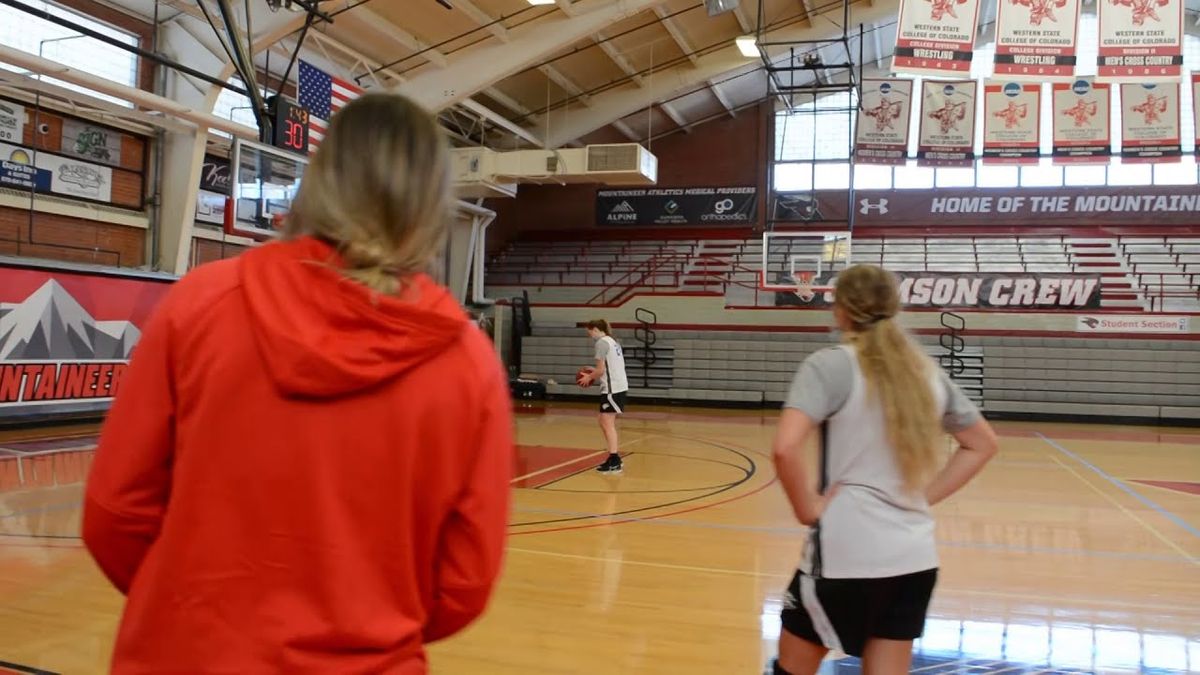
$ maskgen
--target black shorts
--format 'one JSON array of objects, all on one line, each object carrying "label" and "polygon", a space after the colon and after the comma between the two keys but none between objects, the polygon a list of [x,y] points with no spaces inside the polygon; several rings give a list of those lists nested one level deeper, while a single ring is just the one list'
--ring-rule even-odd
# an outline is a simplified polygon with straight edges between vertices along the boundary
[{"label": "black shorts", "polygon": [[928,607],[937,578],[937,568],[889,578],[815,579],[798,571],[788,587],[781,616],[782,626],[790,633],[807,641],[860,657],[868,639],[914,640],[921,637]]},{"label": "black shorts", "polygon": [[618,392],[620,393],[602,394],[599,411],[602,413],[614,413],[619,415],[624,413],[626,409],[626,400],[627,392]]}]

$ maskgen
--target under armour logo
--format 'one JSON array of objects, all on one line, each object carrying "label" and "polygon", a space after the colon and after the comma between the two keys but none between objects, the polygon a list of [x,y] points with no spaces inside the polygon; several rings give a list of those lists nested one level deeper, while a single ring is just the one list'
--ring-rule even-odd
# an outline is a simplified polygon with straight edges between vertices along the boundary
[{"label": "under armour logo", "polygon": [[881,215],[889,213],[888,204],[888,199],[881,199],[874,201],[867,199],[861,199],[859,212],[864,215],[867,215],[874,211]]}]

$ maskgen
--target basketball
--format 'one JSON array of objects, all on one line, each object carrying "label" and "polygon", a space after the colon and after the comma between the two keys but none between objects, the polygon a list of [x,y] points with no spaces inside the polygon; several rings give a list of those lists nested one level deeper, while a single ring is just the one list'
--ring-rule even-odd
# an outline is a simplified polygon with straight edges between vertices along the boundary
[{"label": "basketball", "polygon": [[588,367],[584,367],[579,369],[576,376],[576,382],[580,387],[585,388],[590,387],[592,383],[584,378],[591,375],[594,373],[594,368]]}]

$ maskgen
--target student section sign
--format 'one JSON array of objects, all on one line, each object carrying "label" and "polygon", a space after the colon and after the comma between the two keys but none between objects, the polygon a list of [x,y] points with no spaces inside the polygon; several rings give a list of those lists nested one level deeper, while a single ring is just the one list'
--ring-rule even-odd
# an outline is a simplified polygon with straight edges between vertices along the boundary
[{"label": "student section sign", "polygon": [[170,278],[132,278],[38,268],[0,266],[0,420],[68,413],[79,414],[104,411],[117,394],[131,354],[152,311],[169,289]]}]

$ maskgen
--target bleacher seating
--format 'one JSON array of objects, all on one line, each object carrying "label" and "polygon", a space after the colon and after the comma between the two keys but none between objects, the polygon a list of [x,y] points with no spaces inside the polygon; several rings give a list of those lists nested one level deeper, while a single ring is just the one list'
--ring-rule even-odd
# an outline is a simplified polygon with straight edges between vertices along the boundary
[{"label": "bleacher seating", "polygon": [[[955,380],[986,410],[995,413],[1025,413],[1107,417],[1120,416],[1159,420],[1200,419],[1200,341],[1015,337],[967,337],[966,371]],[[743,332],[660,330],[655,348],[659,356],[646,387],[637,358],[628,359],[632,398],[748,405],[778,404],[784,400],[796,367],[810,353],[833,343],[828,333]],[[591,361],[592,345],[580,329],[572,326],[536,326],[534,335],[523,342],[523,372],[555,380],[547,389],[551,395],[577,395],[582,392],[572,384],[576,368]],[[637,344],[631,331],[618,331],[616,337],[632,352]],[[942,353],[933,336],[921,336],[931,356]]]},{"label": "bleacher seating", "polygon": [[[973,237],[893,238],[854,238],[851,260],[878,264],[897,271],[1085,273],[1101,274],[1101,305],[1106,308],[1133,311],[1200,311],[1200,237],[1159,237],[977,236]],[[527,289],[535,303],[611,304],[641,292],[705,292],[725,295],[730,306],[773,306],[774,294],[760,291],[763,240],[752,237],[744,239],[560,242],[517,242],[495,257],[488,266],[487,281],[493,297],[509,297]],[[773,250],[768,257],[768,278],[782,278],[792,255],[822,256],[820,241],[796,240],[789,249]],[[837,269],[842,262],[827,259],[826,269]]]}]

